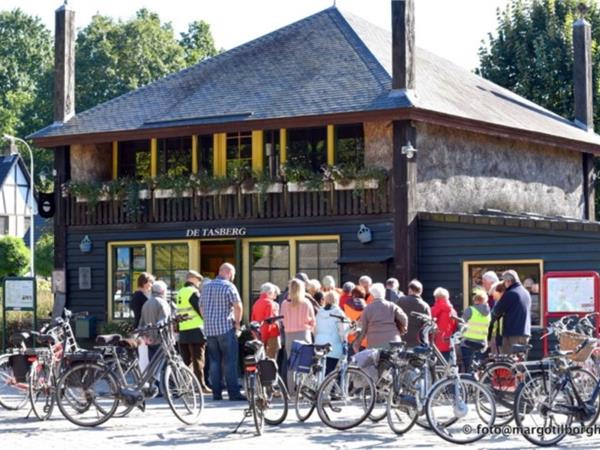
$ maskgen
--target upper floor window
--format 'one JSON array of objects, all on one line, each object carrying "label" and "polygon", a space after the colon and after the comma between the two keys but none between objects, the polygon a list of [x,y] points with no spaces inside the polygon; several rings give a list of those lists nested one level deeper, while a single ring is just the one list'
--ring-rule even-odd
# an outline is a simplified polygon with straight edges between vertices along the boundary
[{"label": "upper floor window", "polygon": [[233,170],[252,166],[252,132],[241,132],[239,133],[227,133],[226,140],[227,174],[231,175]]},{"label": "upper floor window", "polygon": [[266,173],[273,178],[277,178],[280,161],[281,148],[280,143],[280,130],[265,130],[263,136],[264,141],[263,150],[263,159]]},{"label": "upper floor window", "polygon": [[198,155],[197,154],[199,172],[203,172],[212,175],[213,173],[213,160],[214,162],[213,154],[214,144],[213,135],[199,135],[198,138],[198,145],[197,149]]},{"label": "upper floor window", "polygon": [[137,141],[127,141],[119,142],[118,147],[118,171],[119,177],[127,177],[140,179],[151,176],[151,148],[150,140],[139,140]]},{"label": "upper floor window", "polygon": [[191,173],[192,169],[192,137],[180,137],[178,138],[159,139],[157,143],[158,173],[171,176],[186,175]]},{"label": "upper floor window", "polygon": [[361,169],[364,165],[364,133],[362,124],[351,124],[349,125],[340,125],[335,127],[335,160],[336,164],[348,166],[355,166]]},{"label": "upper floor window", "polygon": [[327,163],[327,127],[317,127],[315,128],[304,128],[288,129],[287,134],[287,159],[293,164],[306,167],[316,172],[320,171],[321,166]]},{"label": "upper floor window", "polygon": [[9,217],[7,216],[0,216],[0,235],[8,235],[9,231]]}]

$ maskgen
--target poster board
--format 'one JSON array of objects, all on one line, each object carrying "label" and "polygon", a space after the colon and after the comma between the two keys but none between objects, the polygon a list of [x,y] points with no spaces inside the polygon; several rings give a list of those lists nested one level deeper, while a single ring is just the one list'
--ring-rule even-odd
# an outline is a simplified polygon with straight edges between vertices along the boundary
[{"label": "poster board", "polygon": [[34,311],[35,307],[35,278],[6,278],[4,282],[4,311]]},{"label": "poster board", "polygon": [[[593,271],[565,271],[563,272],[549,272],[544,275],[543,308],[543,324],[546,328],[549,323],[567,315],[576,315],[581,316],[600,311],[600,275]],[[547,354],[548,348],[548,341],[547,337],[544,341],[544,353]],[[600,321],[596,318],[595,322],[597,334],[600,329]]]}]

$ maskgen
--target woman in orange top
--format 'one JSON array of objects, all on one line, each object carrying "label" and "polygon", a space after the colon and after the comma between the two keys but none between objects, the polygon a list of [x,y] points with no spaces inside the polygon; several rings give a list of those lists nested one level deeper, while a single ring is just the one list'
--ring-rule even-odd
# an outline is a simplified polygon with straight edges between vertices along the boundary
[{"label": "woman in orange top", "polygon": [[[352,298],[347,301],[344,306],[344,311],[347,317],[357,323],[361,316],[363,311],[367,304],[365,300],[366,293],[364,288],[361,286],[357,286],[351,291]],[[356,336],[352,334],[348,336],[349,349],[352,349],[352,344],[356,338]],[[366,338],[361,341],[361,348],[367,348],[367,342]]]}]

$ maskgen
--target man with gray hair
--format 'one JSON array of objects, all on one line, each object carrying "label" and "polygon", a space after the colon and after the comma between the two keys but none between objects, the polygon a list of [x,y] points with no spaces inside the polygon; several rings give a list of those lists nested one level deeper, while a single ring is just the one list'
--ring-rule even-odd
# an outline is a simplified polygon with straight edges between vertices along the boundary
[{"label": "man with gray hair", "polygon": [[373,297],[371,293],[370,292],[371,287],[373,283],[371,277],[364,275],[359,278],[358,283],[365,290],[366,294],[366,295],[365,299],[367,304],[369,304],[373,301]]},{"label": "man with gray hair", "polygon": [[[144,304],[141,311],[140,323],[140,327],[154,325],[166,320],[171,315],[171,309],[166,299],[167,287],[166,282],[159,280],[154,282],[151,289],[151,296]],[[152,331],[147,334],[150,341],[148,345],[148,355],[150,362],[160,346],[159,335],[158,331]]]},{"label": "man with gray hair", "polygon": [[397,305],[405,312],[408,318],[408,325],[407,332],[404,339],[408,347],[414,347],[420,344],[419,334],[423,324],[423,321],[411,315],[412,312],[416,312],[424,314],[431,317],[431,311],[430,307],[422,298],[423,286],[420,281],[413,279],[408,286],[408,294],[400,298]]},{"label": "man with gray hair", "polygon": [[499,282],[499,279],[495,271],[487,271],[482,275],[481,280],[482,286],[486,293],[488,293],[488,301],[487,302],[490,309],[494,308],[493,307],[495,302],[493,296],[489,294],[492,287],[495,283]]},{"label": "man with gray hair", "polygon": [[400,298],[405,294],[399,290],[399,281],[395,278],[389,278],[385,284],[386,290],[385,299],[394,303],[397,305]]},{"label": "man with gray hair", "polygon": [[529,341],[531,333],[531,298],[529,292],[521,285],[519,276],[515,270],[507,270],[502,274],[501,278],[506,288],[506,292],[502,295],[502,300],[496,303],[492,312],[492,316],[494,320],[504,317],[503,321],[504,325],[502,331],[502,345],[501,350],[505,355],[510,353],[514,344],[526,345]]}]

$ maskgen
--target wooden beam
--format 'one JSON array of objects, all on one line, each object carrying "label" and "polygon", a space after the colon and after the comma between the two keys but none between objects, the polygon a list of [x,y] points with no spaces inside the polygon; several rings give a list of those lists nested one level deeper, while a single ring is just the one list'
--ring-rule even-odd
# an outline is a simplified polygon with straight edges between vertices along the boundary
[{"label": "wooden beam", "polygon": [[263,149],[264,143],[263,144],[264,139],[263,130],[253,130],[252,133],[252,170],[259,173],[263,171],[264,167]]},{"label": "wooden beam", "polygon": [[54,186],[55,200],[54,233],[54,266],[56,270],[66,270],[67,258],[67,199],[62,196],[62,187],[70,178],[70,147],[62,147],[55,150],[54,158],[54,168],[56,171],[55,184]]},{"label": "wooden beam", "polygon": [[596,216],[595,203],[596,199],[595,184],[595,160],[594,155],[586,153],[582,154],[583,170],[583,186],[584,208],[584,219],[592,221],[596,221]]},{"label": "wooden beam", "polygon": [[215,176],[226,176],[226,166],[227,162],[226,155],[226,133],[216,133],[213,137],[213,150],[214,154],[213,161],[213,172]]},{"label": "wooden beam", "polygon": [[285,128],[281,128],[283,129],[280,129],[280,164],[283,165],[287,160],[287,131]]},{"label": "wooden beam", "polygon": [[402,147],[410,143],[417,148],[416,131],[409,121],[393,121],[393,183],[392,187],[394,211],[394,276],[399,279],[401,288],[406,292],[408,284],[417,274],[417,164],[418,153],[410,159],[402,153]]},{"label": "wooden beam", "polygon": [[332,167],[335,163],[335,132],[334,125],[327,125],[327,164]]},{"label": "wooden beam", "polygon": [[118,141],[113,141],[112,144],[112,178],[113,180],[118,178]]},{"label": "wooden beam", "polygon": [[198,173],[199,168],[198,163],[198,136],[196,135],[192,135],[192,174],[194,174]]},{"label": "wooden beam", "polygon": [[157,139],[152,137],[151,142],[151,157],[150,174],[153,178],[157,176],[158,168],[158,150]]}]

